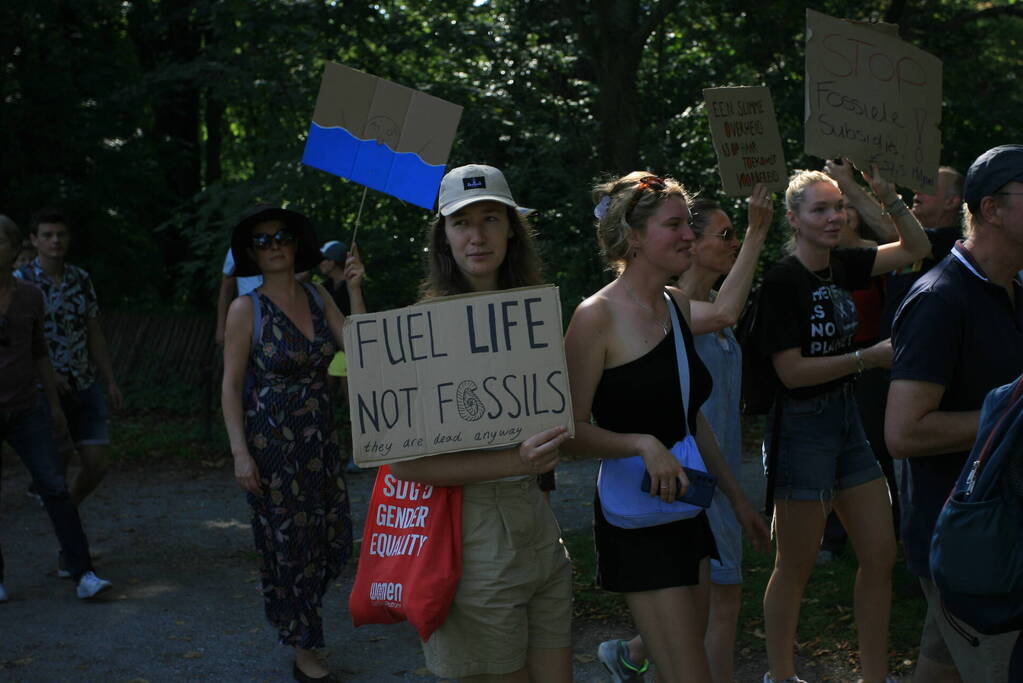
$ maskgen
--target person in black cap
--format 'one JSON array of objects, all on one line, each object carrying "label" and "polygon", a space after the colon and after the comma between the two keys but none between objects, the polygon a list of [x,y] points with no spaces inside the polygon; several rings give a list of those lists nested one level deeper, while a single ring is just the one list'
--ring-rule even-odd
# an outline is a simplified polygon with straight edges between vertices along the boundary
[{"label": "person in black cap", "polygon": [[256,547],[259,552],[266,614],[279,633],[279,643],[295,647],[294,678],[299,681],[334,681],[314,650],[325,646],[320,611],[324,593],[343,568],[352,550],[352,532],[348,499],[326,377],[327,366],[341,345],[344,317],[322,286],[299,282],[294,273],[312,268],[320,259],[316,236],[310,221],[300,213],[261,204],[245,214],[233,229],[232,248],[238,276],[262,274],[264,283],[248,295],[236,298],[229,307],[225,336],[222,404],[238,484],[248,492]]},{"label": "person in black cap", "polygon": [[893,458],[904,459],[901,532],[910,571],[919,577],[928,605],[915,680],[987,682],[1006,681],[1010,651],[1019,632],[994,636],[978,635],[964,623],[959,625],[980,641],[974,648],[942,613],[940,598],[930,577],[929,551],[936,518],[958,477],[978,432],[980,407],[989,390],[1013,381],[1023,370],[1023,304],[1017,272],[1023,267],[1023,145],[1003,145],[984,152],[971,166],[965,179],[965,240],[957,242],[950,253],[912,286],[896,315],[892,335],[894,353],[884,435]]},{"label": "person in black cap", "polygon": [[323,257],[318,267],[322,280],[314,277],[314,281],[324,285],[333,298],[340,311],[346,315],[366,313],[367,311],[362,291],[362,283],[365,276],[365,269],[360,259],[357,245],[353,244],[350,250],[343,242],[332,240],[323,244],[320,250]]}]

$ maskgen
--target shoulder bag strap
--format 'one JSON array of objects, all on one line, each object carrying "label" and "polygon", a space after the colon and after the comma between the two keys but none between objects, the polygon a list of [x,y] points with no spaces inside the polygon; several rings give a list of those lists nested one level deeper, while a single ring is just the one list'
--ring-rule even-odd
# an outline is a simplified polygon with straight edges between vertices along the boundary
[{"label": "shoulder bag strap", "polygon": [[1017,405],[1023,395],[1023,375],[1015,380],[1015,385],[1002,413],[987,437],[973,465],[973,469],[968,478],[967,493],[972,493],[973,488],[980,476],[981,471],[987,462],[995,447],[995,443],[1003,438],[1004,432],[1008,429],[1008,425],[1003,426],[1009,416],[1014,413]]},{"label": "shoulder bag strap", "polygon": [[674,300],[668,291],[663,291],[666,299],[672,322],[676,352],[678,371],[683,400],[683,422],[686,435],[689,435],[688,415],[690,404],[690,374],[687,353],[678,314]]}]

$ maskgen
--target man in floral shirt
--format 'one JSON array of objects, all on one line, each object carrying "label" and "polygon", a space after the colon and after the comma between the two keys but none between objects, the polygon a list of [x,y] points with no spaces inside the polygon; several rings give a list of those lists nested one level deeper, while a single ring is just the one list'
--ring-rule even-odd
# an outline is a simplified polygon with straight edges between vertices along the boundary
[{"label": "man in floral shirt", "polygon": [[[94,575],[88,544],[76,506],[72,503],[56,452],[54,436],[65,432],[65,421],[43,333],[44,307],[43,297],[37,288],[12,276],[12,266],[21,245],[20,233],[13,220],[0,214],[0,442],[7,441],[22,459],[30,474],[50,518],[66,563],[65,574],[76,582],[76,592],[80,599],[91,599],[111,588],[111,583]],[[4,585],[4,558],[0,552],[0,604],[8,599]]]},{"label": "man in floral shirt", "polygon": [[[107,449],[109,444],[108,405],[116,411],[122,407],[122,397],[114,377],[105,338],[100,325],[96,295],[89,275],[82,269],[64,261],[70,242],[69,220],[60,210],[47,208],[36,212],[30,221],[30,238],[38,253],[37,258],[17,271],[16,275],[34,284],[44,293],[45,306],[44,332],[55,371],[63,410],[67,418],[69,438],[58,444],[65,467],[76,447],[79,451],[82,467],[71,489],[72,502],[77,506],[95,489],[108,470]],[[97,369],[105,381],[108,393],[105,397],[97,378]]]}]

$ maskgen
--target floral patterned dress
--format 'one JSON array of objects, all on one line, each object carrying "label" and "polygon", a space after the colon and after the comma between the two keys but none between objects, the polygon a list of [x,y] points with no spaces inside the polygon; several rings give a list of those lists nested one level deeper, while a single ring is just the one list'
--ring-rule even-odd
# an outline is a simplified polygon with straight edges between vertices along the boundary
[{"label": "floral patterned dress", "polygon": [[353,540],[348,498],[329,393],[326,384],[326,370],[337,348],[321,308],[307,285],[306,294],[314,323],[314,338],[310,341],[268,297],[257,292],[261,318],[248,363],[253,382],[243,396],[246,440],[259,471],[263,495],[248,494],[255,542],[261,561],[262,588],[268,620],[279,630],[279,643],[308,649],[324,647],[321,614],[322,599],[330,583],[337,577],[350,556]]}]

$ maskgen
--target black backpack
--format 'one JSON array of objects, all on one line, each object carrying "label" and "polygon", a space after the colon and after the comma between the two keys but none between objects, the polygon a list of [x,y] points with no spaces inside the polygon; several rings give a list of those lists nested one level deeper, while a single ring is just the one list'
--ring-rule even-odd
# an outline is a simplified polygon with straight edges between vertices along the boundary
[{"label": "black backpack", "polygon": [[760,350],[759,337],[761,336],[757,327],[762,288],[758,287],[750,296],[746,307],[735,328],[735,334],[742,351],[742,385],[741,412],[745,415],[765,415],[769,413],[781,385],[770,358]]},{"label": "black backpack", "polygon": [[[773,436],[767,450],[766,483],[764,510],[766,516],[772,517],[777,466],[778,447],[783,413],[780,400],[782,385],[774,369],[772,359],[761,351],[760,338],[762,333],[757,328],[762,289],[758,287],[750,296],[746,307],[735,328],[735,334],[742,351],[741,401],[740,406],[742,415],[769,415],[773,423]],[[778,402],[776,409],[771,408]]]}]

